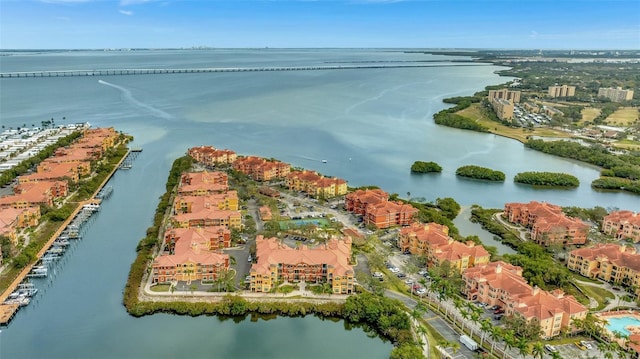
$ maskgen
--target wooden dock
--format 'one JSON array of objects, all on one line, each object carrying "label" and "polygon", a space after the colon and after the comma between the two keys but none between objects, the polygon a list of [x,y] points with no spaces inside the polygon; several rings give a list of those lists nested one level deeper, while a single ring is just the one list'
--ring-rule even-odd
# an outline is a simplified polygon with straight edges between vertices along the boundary
[{"label": "wooden dock", "polygon": [[0,304],[0,326],[5,326],[11,321],[18,310],[19,308],[19,304]]}]

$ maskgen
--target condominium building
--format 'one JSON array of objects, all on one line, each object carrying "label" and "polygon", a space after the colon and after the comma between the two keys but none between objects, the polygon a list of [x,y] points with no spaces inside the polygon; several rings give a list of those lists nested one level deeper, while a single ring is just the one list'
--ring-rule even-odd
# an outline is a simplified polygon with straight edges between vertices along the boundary
[{"label": "condominium building", "polygon": [[559,335],[562,330],[574,331],[573,321],[584,319],[589,310],[570,295],[565,295],[560,289],[548,292],[536,287],[531,287],[522,276],[522,268],[504,262],[497,261],[467,269],[462,275],[465,284],[462,291],[469,300],[479,301],[487,303],[491,306],[496,305],[502,307],[507,315],[518,315],[528,321],[537,320],[541,327],[543,338],[550,338]]},{"label": "condominium building", "polygon": [[241,214],[238,208],[238,200],[236,191],[228,191],[227,193],[204,196],[175,196],[172,220],[175,226],[183,228],[215,226],[224,226],[228,228],[241,228]]},{"label": "condominium building", "polygon": [[514,111],[514,106],[513,102],[500,98],[493,98],[490,102],[496,114],[500,120],[512,120]]},{"label": "condominium building", "polygon": [[250,289],[254,292],[268,292],[284,281],[295,282],[303,281],[318,283],[327,283],[331,286],[333,294],[352,294],[354,290],[354,270],[350,263],[351,251],[351,238],[347,236],[341,240],[334,238],[330,239],[326,244],[311,248],[304,245],[298,248],[293,248],[285,245],[278,238],[265,238],[259,234],[256,238],[256,252],[257,262],[252,265],[250,272]]},{"label": "condominium building", "polygon": [[238,157],[233,163],[233,169],[247,175],[254,180],[259,181],[267,181],[285,178],[291,169],[289,164],[275,160],[267,160],[261,157],[250,156],[246,157]]},{"label": "condominium building", "polygon": [[229,268],[229,256],[219,252],[220,247],[228,246],[229,238],[229,231],[225,228],[210,228],[186,229],[176,228],[168,231],[165,235],[167,244],[170,248],[170,252],[156,257],[152,265],[152,283],[168,283],[178,281],[185,281],[189,283],[194,280],[198,280],[211,282],[224,275]]},{"label": "condominium building", "polygon": [[562,86],[557,85],[555,86],[549,86],[548,89],[548,95],[551,97],[570,97],[575,96],[575,86],[561,85]]},{"label": "condominium building", "polygon": [[489,90],[488,98],[490,102],[494,99],[502,99],[508,101],[512,103],[520,103],[521,91],[515,91],[509,90],[506,88],[496,90]]},{"label": "condominium building", "polygon": [[386,201],[374,204],[370,204],[366,207],[363,219],[364,223],[368,225],[373,225],[380,229],[388,228],[397,225],[402,226],[406,226],[412,223],[419,211],[411,205],[398,201]]},{"label": "condominium building", "polygon": [[400,202],[389,201],[389,197],[387,193],[379,189],[374,189],[370,190],[366,190],[360,190],[350,193],[345,196],[345,206],[346,210],[355,214],[361,215],[364,223],[376,226],[378,228],[386,228],[398,225],[405,226],[411,224],[419,211],[411,205]]},{"label": "condominium building", "polygon": [[286,177],[286,186],[291,190],[303,192],[315,198],[329,198],[343,195],[347,193],[347,183],[345,180],[338,178],[329,178],[318,174],[317,172],[305,170],[306,171],[291,171]]},{"label": "condominium building", "polygon": [[200,146],[190,148],[187,153],[191,157],[198,162],[211,166],[224,165],[228,165],[233,163],[237,158],[236,152],[226,149],[217,149],[211,146]]},{"label": "condominium building", "polygon": [[622,211],[615,211],[604,217],[602,227],[602,231],[607,234],[613,235],[618,239],[628,239],[636,243],[640,241],[640,213],[636,213],[624,210]]},{"label": "condominium building", "polygon": [[178,195],[197,196],[201,196],[225,193],[229,190],[227,173],[222,172],[206,172],[191,172],[182,174],[178,189]]},{"label": "condominium building", "polygon": [[39,206],[33,206],[35,207],[15,208],[0,208],[0,236],[8,237],[14,246],[18,245],[17,231],[20,229],[37,226],[39,222],[41,215]]},{"label": "condominium building", "polygon": [[636,294],[640,293],[640,254],[637,254],[635,248],[616,244],[598,244],[592,247],[576,249],[570,252],[567,263],[567,267],[571,270],[577,272],[586,277],[600,279],[611,283],[620,284],[636,288]]},{"label": "condominium building", "polygon": [[435,223],[430,223],[426,224],[415,222],[409,226],[401,229],[398,239],[398,245],[403,252],[426,257],[428,265],[433,265],[437,266],[447,261],[461,272],[470,267],[481,264],[488,263],[490,259],[490,253],[482,246],[476,245],[472,242],[463,243],[459,242],[448,236],[449,227]]},{"label": "condominium building", "polygon": [[366,189],[362,190],[357,190],[346,195],[345,198],[345,209],[357,215],[364,215],[367,205],[371,205],[380,203],[388,201],[389,195],[388,193],[380,189]]},{"label": "condominium building", "polygon": [[516,223],[526,227],[530,230],[531,238],[534,242],[545,246],[554,243],[559,243],[567,245],[583,244],[586,243],[587,235],[590,226],[579,219],[565,216],[560,206],[554,205],[544,202],[539,202],[533,201],[528,203],[509,203],[505,204],[504,215],[507,220],[512,223]]},{"label": "condominium building", "polygon": [[620,102],[629,101],[633,99],[634,90],[624,90],[620,87],[615,88],[599,88],[597,97],[604,97],[609,99],[614,102]]}]

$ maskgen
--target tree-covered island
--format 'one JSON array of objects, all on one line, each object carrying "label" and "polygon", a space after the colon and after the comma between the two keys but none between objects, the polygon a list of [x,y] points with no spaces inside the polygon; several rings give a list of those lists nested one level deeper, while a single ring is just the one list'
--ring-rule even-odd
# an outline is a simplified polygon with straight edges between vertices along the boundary
[{"label": "tree-covered island", "polygon": [[500,171],[494,170],[484,167],[472,165],[467,165],[458,168],[456,172],[457,176],[465,177],[475,179],[502,182],[505,180],[505,174]]}]

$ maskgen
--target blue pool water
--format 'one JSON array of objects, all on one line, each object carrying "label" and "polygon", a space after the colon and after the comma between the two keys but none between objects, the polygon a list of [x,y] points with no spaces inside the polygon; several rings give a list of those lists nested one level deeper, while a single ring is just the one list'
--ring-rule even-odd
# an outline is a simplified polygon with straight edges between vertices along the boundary
[{"label": "blue pool water", "polygon": [[616,331],[621,333],[625,335],[630,335],[631,333],[625,328],[628,326],[640,326],[640,319],[630,316],[621,317],[611,318],[607,319],[608,323],[606,326],[608,330],[612,332],[612,333]]}]

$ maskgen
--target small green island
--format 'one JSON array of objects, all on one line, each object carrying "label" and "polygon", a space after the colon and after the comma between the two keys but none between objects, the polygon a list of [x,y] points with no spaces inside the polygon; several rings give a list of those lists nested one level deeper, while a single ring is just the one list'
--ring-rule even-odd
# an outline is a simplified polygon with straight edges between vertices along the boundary
[{"label": "small green island", "polygon": [[442,172],[442,167],[438,164],[434,162],[415,161],[411,167],[411,172],[414,173],[438,173]]},{"label": "small green island", "polygon": [[505,180],[505,175],[503,172],[484,167],[472,165],[468,165],[460,167],[455,171],[457,176],[465,177],[475,179],[491,181],[502,182]]},{"label": "small green island", "polygon": [[527,184],[535,186],[556,187],[574,188],[579,186],[579,181],[577,177],[565,173],[545,172],[523,172],[517,174],[514,178],[514,182],[518,183]]}]

